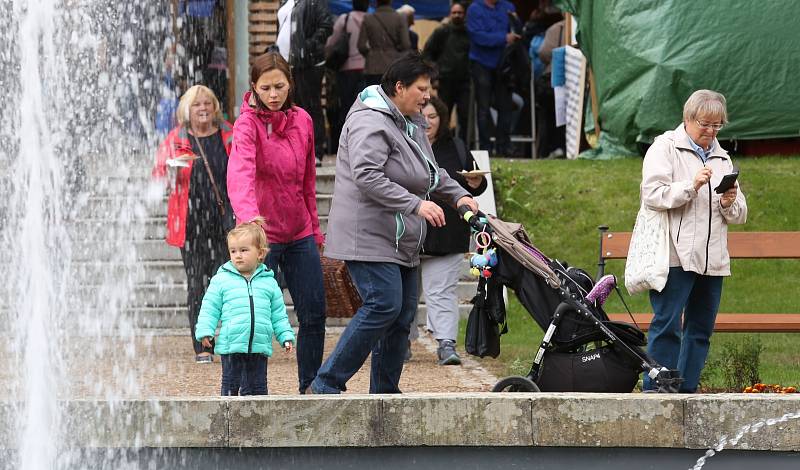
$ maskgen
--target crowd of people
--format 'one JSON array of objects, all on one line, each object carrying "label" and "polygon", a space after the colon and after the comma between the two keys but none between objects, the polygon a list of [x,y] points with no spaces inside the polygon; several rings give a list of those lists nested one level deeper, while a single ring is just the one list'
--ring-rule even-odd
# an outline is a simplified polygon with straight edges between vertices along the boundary
[{"label": "crowd of people", "polygon": [[[438,79],[432,83],[434,95],[438,95],[457,116],[457,134],[469,147],[485,150],[494,156],[531,156],[510,140],[512,134],[530,135],[529,111],[532,101],[536,102],[537,122],[542,121],[535,132],[543,140],[537,152],[540,156],[563,155],[564,130],[555,126],[553,94],[548,71],[537,70],[536,65],[549,60],[550,50],[561,45],[562,38],[547,30],[564,17],[546,1],[524,22],[517,16],[514,5],[507,0],[453,1],[449,14],[423,44],[414,29],[415,9],[407,4],[394,11],[391,0],[375,0],[374,10],[368,13],[369,0],[352,0],[352,11],[332,19],[323,0],[285,0],[278,11],[278,39],[274,47],[292,66],[297,85],[296,102],[312,116],[315,127],[316,155],[319,164],[326,144],[330,154],[337,148],[343,122],[358,92],[366,86],[378,84],[390,64],[406,51],[419,51],[438,68]],[[326,109],[328,134],[320,105],[321,80],[324,75],[327,83]],[[347,60],[325,62],[339,48],[341,40],[347,42]],[[535,100],[531,99],[529,86],[532,72],[537,79]],[[556,41],[542,41],[555,36]],[[292,29],[286,24],[300,25]]]},{"label": "crowd of people", "polygon": [[[495,97],[478,97],[477,122],[481,146],[493,145],[481,130],[490,127],[490,106],[499,106],[494,145],[501,150],[508,145],[509,101],[501,61],[508,48],[524,38],[513,30],[514,9],[506,0],[476,0],[467,8],[456,2],[451,7],[449,21],[434,32],[421,54],[411,48],[408,17],[391,10],[388,0],[379,0],[375,13],[367,14],[367,0],[354,0],[354,10],[331,22],[323,0],[287,0],[278,13],[279,21],[297,23],[279,36],[275,47],[254,59],[249,75],[250,89],[244,94],[234,126],[224,120],[214,91],[202,85],[191,86],[181,97],[176,111],[177,123],[158,148],[153,175],[168,187],[167,243],[180,248],[188,282],[188,314],[196,363],[210,363],[216,353],[222,360],[221,395],[267,394],[267,358],[271,356],[273,336],[287,352],[297,351],[299,394],[335,394],[347,390],[347,383],[371,355],[370,393],[400,393],[399,381],[410,346],[421,286],[427,298],[427,328],[438,342],[438,362],[442,366],[462,363],[455,349],[459,315],[456,287],[471,233],[454,209],[464,205],[477,212],[475,197],[488,187],[484,176],[461,174],[475,167],[459,123],[452,132],[451,105],[460,113],[470,88],[463,83],[471,75],[475,88]],[[645,158],[641,200],[652,209],[669,211],[671,230],[685,233],[707,223],[723,235],[728,223],[744,223],[748,208],[737,186],[714,198],[708,183],[730,169],[730,161],[715,136],[727,119],[724,96],[703,89],[686,102],[683,124],[656,140]],[[655,314],[648,353],[662,364],[682,371],[686,391],[695,391],[721,293],[721,277],[730,274],[726,246],[705,245],[705,254],[686,236],[673,239],[667,288],[650,294]],[[327,234],[321,232],[316,202],[316,167],[320,159],[319,98],[320,58],[344,36],[350,53],[335,75],[348,111],[337,120],[336,178]],[[343,261],[363,302],[323,364],[326,298],[321,259],[323,248],[326,256]],[[526,31],[531,39],[544,36],[537,46],[544,66],[550,58],[541,50],[564,25],[557,21],[541,31]],[[296,336],[289,324],[281,283],[290,291],[298,324]],[[685,309],[689,317],[680,340],[680,316]],[[462,63],[453,56],[466,53],[470,60]]]}]

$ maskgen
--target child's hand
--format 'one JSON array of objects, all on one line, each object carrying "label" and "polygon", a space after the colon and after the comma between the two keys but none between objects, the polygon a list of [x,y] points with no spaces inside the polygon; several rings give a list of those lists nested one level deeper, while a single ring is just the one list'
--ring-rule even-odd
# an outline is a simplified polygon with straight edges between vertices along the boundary
[{"label": "child's hand", "polygon": [[293,343],[290,341],[286,341],[283,346],[284,346],[285,353],[286,352],[292,352],[293,348]]},{"label": "child's hand", "polygon": [[212,348],[211,340],[214,338],[210,337],[204,337],[201,342],[202,346],[206,348]]}]

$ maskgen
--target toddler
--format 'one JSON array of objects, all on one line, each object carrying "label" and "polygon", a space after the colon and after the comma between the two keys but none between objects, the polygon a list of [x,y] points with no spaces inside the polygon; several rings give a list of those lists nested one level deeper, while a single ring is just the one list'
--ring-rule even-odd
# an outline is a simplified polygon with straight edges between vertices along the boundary
[{"label": "toddler", "polygon": [[221,320],[220,332],[214,347],[215,353],[221,355],[222,367],[221,394],[225,396],[238,395],[267,395],[267,359],[272,353],[272,339],[273,335],[288,353],[292,351],[295,338],[286,313],[282,292],[274,277],[274,273],[263,264],[268,248],[266,236],[261,226],[263,219],[259,218],[251,222],[238,225],[228,233],[227,239],[230,261],[221,266],[211,280],[203,300],[196,328],[196,339],[209,348],[217,326]]}]

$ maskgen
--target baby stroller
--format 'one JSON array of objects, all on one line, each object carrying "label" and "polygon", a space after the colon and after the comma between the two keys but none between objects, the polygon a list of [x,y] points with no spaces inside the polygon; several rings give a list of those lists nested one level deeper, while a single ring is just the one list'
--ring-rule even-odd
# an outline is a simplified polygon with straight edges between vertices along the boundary
[{"label": "baby stroller", "polygon": [[545,333],[530,370],[525,377],[514,376],[503,378],[494,386],[493,391],[534,392],[538,391],[627,393],[633,390],[641,372],[648,373],[660,392],[675,393],[683,380],[676,371],[663,367],[650,358],[643,349],[647,344],[645,334],[634,324],[611,321],[601,307],[611,291],[617,288],[614,275],[604,276],[596,282],[584,271],[561,261],[548,258],[534,247],[521,224],[504,222],[493,216],[472,213],[468,207],[460,207],[459,212],[476,233],[479,247],[485,249],[494,248],[496,262],[488,276],[479,280],[479,293],[472,302],[482,307],[480,311],[497,323],[504,323],[504,307],[501,292],[503,285],[512,288],[521,303]]}]

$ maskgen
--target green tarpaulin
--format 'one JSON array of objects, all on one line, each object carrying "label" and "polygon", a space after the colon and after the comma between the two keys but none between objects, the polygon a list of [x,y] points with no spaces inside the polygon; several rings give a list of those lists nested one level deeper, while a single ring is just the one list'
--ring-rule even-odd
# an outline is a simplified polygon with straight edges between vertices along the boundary
[{"label": "green tarpaulin", "polygon": [[578,23],[578,42],[594,72],[597,87],[601,133],[600,148],[586,156],[598,158],[637,154],[637,143],[650,143],[655,136],[678,125],[681,121],[683,104],[693,90],[705,88],[718,91],[726,96],[730,123],[720,132],[719,139],[759,139],[800,136],[800,1],[792,0],[754,2],[739,0],[694,1],[686,0],[561,0],[560,7],[575,16]]}]

